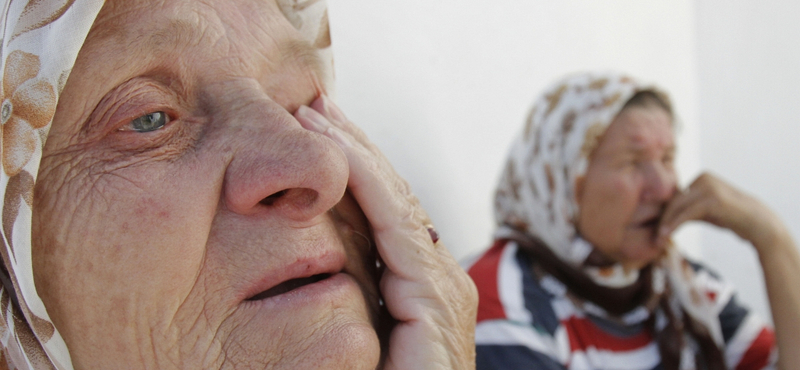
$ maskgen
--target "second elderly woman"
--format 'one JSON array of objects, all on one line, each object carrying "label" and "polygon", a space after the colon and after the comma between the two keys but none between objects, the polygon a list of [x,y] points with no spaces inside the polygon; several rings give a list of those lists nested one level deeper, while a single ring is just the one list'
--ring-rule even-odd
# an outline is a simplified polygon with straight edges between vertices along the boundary
[{"label": "second elderly woman", "polygon": [[[495,214],[498,225],[495,244],[468,268],[478,287],[480,299],[476,336],[478,369],[759,369],[773,365],[778,358],[782,369],[800,369],[800,318],[800,257],[789,233],[780,220],[762,204],[714,176],[703,173],[687,189],[679,190],[675,167],[674,113],[664,91],[620,74],[583,73],[569,77],[549,88],[532,108],[522,134],[513,145],[495,197]],[[738,302],[732,288],[704,266],[685,259],[668,237],[681,223],[698,219],[730,230],[752,243],[761,260],[777,333]],[[780,357],[775,350],[776,334]]]}]

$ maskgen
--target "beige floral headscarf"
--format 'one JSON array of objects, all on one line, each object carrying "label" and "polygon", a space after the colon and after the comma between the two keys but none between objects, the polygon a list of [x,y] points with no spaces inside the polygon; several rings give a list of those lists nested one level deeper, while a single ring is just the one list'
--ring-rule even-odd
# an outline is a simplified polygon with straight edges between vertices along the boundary
[{"label": "beige floral headscarf", "polygon": [[[572,76],[548,89],[534,105],[527,117],[523,132],[512,145],[505,168],[496,192],[495,203],[495,218],[499,226],[507,225],[539,238],[562,260],[575,267],[582,266],[594,248],[578,236],[575,225],[578,207],[574,193],[575,180],[584,175],[588,167],[589,156],[603,133],[629,99],[639,91],[658,91],[655,87],[642,84],[624,75],[587,73]],[[608,273],[600,275],[591,267],[586,266],[583,270],[601,285],[618,286],[636,280],[636,272],[627,277],[620,269],[609,277]],[[501,237],[504,231],[502,227],[499,231]]]},{"label": "beige floral headscarf", "polygon": [[[641,271],[625,272],[620,264],[598,267],[589,262],[590,257],[596,254],[594,247],[580,236],[575,225],[579,208],[574,194],[576,179],[586,174],[589,162],[589,157],[604,132],[624,106],[637,92],[651,91],[669,105],[668,96],[655,86],[641,83],[628,76],[615,73],[583,73],[570,76],[550,87],[534,104],[526,120],[523,132],[513,143],[495,195],[495,217],[498,227],[495,238],[515,240],[515,235],[522,233],[541,241],[555,256],[576,272],[581,272],[599,286],[612,289],[623,289],[637,282]],[[663,257],[652,265],[651,301],[663,301],[665,306],[679,307],[675,314],[685,314],[699,324],[702,337],[718,347],[723,345],[722,335],[712,302],[703,294],[691,267],[675,248],[671,246]]]},{"label": "beige floral headscarf", "polygon": [[[104,0],[4,0],[0,21],[2,40],[0,44],[0,61],[2,69],[0,118],[2,127],[0,184],[2,188],[2,234],[0,251],[4,263],[0,272],[0,338],[0,369],[72,369],[71,359],[65,343],[51,321],[34,285],[31,254],[31,234],[33,191],[44,145],[60,94],[78,54],[95,18],[103,5]],[[319,76],[331,91],[333,84],[332,62],[326,2],[322,0],[276,0],[279,7],[291,24],[318,49],[321,60],[325,61],[324,76]]]}]

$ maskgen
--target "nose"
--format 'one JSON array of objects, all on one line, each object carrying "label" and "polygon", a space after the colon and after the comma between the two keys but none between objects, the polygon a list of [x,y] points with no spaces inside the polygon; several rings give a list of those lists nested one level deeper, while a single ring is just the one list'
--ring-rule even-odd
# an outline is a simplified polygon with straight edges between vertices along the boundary
[{"label": "nose", "polygon": [[233,212],[244,215],[274,212],[296,221],[307,221],[331,209],[342,197],[346,188],[349,169],[345,155],[331,140],[302,128],[292,115],[275,102],[263,97],[236,106],[225,118],[231,123],[228,138],[233,155],[224,175],[223,194],[225,206]]},{"label": "nose", "polygon": [[673,168],[665,166],[659,162],[647,166],[645,173],[645,187],[642,196],[644,201],[665,202],[670,200],[677,189],[677,175]]}]

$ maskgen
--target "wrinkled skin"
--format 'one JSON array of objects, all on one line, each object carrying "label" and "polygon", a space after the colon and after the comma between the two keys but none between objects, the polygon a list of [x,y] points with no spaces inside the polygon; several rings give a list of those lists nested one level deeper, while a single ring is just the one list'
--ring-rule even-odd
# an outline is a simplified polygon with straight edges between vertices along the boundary
[{"label": "wrinkled skin", "polygon": [[[155,3],[142,1],[107,1],[95,22],[62,94],[44,152],[35,190],[33,230],[34,280],[49,314],[67,344],[75,368],[373,369],[384,359],[387,368],[467,368],[474,365],[474,325],[477,297],[473,284],[440,243],[432,243],[423,224],[431,222],[402,181],[363,135],[350,124],[339,136],[353,138],[353,144],[343,147],[335,140],[300,124],[306,104],[331,117],[320,96],[326,89],[319,83],[317,62],[310,47],[270,1],[241,0],[229,1],[170,0]],[[377,305],[381,295],[397,323],[389,334],[389,349],[382,357],[377,329],[384,320]],[[314,276],[318,278],[265,298],[259,294],[287,281]],[[378,285],[375,267],[376,251],[386,264]]]}]

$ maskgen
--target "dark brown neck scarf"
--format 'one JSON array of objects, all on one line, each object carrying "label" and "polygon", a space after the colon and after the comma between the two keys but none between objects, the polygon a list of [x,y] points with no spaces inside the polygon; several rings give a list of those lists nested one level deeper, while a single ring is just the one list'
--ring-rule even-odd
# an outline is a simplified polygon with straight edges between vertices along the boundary
[{"label": "dark brown neck scarf", "polygon": [[[707,328],[684,312],[675,312],[670,302],[670,290],[668,283],[663,292],[657,296],[653,288],[653,266],[649,265],[640,271],[639,277],[635,283],[621,288],[612,288],[599,285],[583,272],[570,266],[555,255],[540,239],[517,231],[504,238],[516,242],[520,249],[532,259],[532,271],[538,268],[562,282],[573,295],[601,307],[612,315],[619,316],[641,306],[650,310],[650,316],[646,323],[657,342],[664,370],[676,370],[680,368],[681,352],[685,345],[684,334],[688,334],[697,342],[699,350],[696,356],[696,370],[722,370],[726,368],[722,352],[714,342]],[[603,266],[610,261],[596,251],[587,260],[592,266]],[[668,323],[659,330],[655,323],[655,310],[661,310]]]}]

